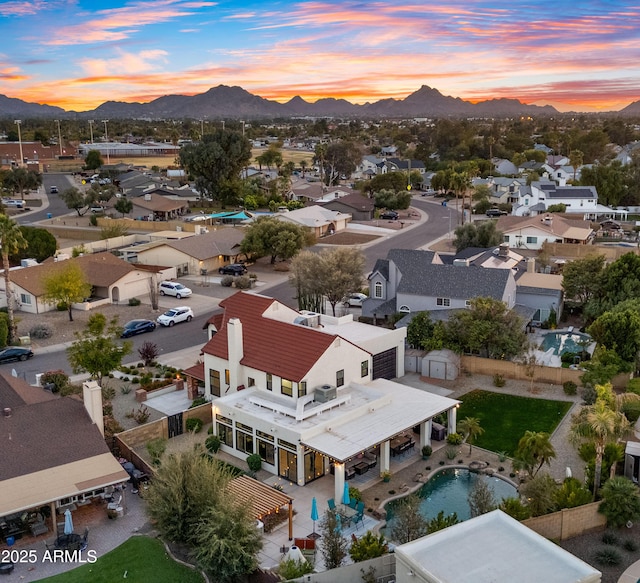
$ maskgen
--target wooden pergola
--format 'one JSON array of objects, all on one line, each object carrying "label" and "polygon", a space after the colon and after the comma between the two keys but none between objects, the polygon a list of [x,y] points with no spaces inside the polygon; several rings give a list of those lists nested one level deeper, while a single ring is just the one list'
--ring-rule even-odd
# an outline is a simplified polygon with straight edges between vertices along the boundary
[{"label": "wooden pergola", "polygon": [[258,520],[269,514],[279,513],[284,506],[288,506],[288,528],[289,540],[293,540],[293,499],[286,494],[272,487],[246,475],[242,475],[232,480],[229,485],[231,491],[236,500],[251,507],[253,516]]}]

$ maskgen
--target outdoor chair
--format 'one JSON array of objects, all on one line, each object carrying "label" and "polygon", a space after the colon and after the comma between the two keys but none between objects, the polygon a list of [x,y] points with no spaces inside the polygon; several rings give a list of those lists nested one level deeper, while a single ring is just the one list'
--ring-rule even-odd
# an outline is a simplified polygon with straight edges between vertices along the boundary
[{"label": "outdoor chair", "polygon": [[80,550],[83,551],[87,549],[88,545],[88,540],[89,528],[85,527],[82,539],[81,540],[80,546]]},{"label": "outdoor chair", "polygon": [[107,510],[117,510],[120,505],[122,501],[122,494],[119,494],[116,498],[115,495],[112,499],[112,501],[107,504]]},{"label": "outdoor chair", "polygon": [[336,509],[335,500],[332,498],[327,501],[329,509],[333,511],[337,510]]},{"label": "outdoor chair", "polygon": [[364,511],[365,507],[364,502],[359,502],[357,505],[357,511],[356,515],[353,516],[351,520],[356,527],[357,528],[358,527],[358,523],[362,523],[364,526]]},{"label": "outdoor chair", "polygon": [[350,508],[355,509],[356,509],[357,503],[358,501],[354,498],[355,499],[351,499],[349,504]]}]

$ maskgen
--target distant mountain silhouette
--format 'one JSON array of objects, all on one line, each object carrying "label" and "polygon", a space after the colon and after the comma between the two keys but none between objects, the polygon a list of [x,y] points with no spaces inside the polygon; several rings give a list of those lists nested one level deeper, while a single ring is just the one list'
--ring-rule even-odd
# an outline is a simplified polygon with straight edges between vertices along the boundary
[{"label": "distant mountain silhouette", "polygon": [[[202,94],[192,96],[178,95],[167,95],[147,103],[107,101],[94,110],[81,112],[68,111],[55,107],[30,103],[0,95],[0,117],[41,117],[133,119],[137,118],[156,119],[186,118],[197,119],[238,119],[283,118],[303,116],[314,117],[354,117],[377,118],[384,117],[397,118],[420,117],[499,117],[521,115],[555,115],[559,113],[553,106],[526,105],[515,99],[495,99],[474,103],[441,94],[438,90],[425,85],[402,100],[386,99],[371,103],[353,104],[343,99],[325,98],[310,104],[298,95],[285,103],[274,102],[252,94],[240,87],[219,85]],[[631,104],[617,114],[640,115],[640,101]]]}]

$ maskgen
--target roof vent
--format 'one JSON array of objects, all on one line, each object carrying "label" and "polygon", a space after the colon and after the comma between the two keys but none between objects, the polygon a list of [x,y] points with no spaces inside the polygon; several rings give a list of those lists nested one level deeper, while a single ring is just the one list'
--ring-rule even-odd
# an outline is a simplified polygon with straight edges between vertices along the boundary
[{"label": "roof vent", "polygon": [[9,407],[5,407],[3,410],[4,417],[8,418],[12,416],[12,409]]},{"label": "roof vent", "polygon": [[453,260],[453,266],[458,267],[469,267],[470,263],[469,259],[464,259],[458,258]]}]

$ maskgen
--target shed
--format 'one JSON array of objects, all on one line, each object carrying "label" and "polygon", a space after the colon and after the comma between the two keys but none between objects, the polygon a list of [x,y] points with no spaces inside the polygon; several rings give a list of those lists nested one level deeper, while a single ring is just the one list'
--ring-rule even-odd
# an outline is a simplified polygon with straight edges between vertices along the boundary
[{"label": "shed", "polygon": [[461,365],[460,356],[451,350],[447,349],[429,351],[422,359],[421,368],[421,375],[427,377],[445,380],[454,380],[459,376]]}]

